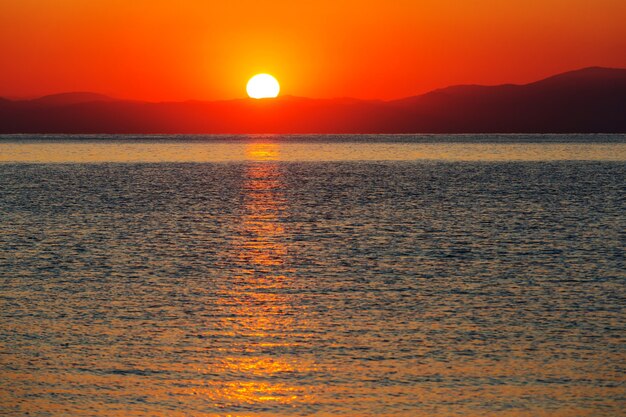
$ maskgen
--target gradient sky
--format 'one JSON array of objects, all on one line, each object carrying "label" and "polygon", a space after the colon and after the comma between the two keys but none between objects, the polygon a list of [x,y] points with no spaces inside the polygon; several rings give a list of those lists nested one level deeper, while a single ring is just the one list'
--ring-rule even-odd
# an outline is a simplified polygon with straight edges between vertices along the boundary
[{"label": "gradient sky", "polygon": [[493,84],[510,82],[525,83],[563,71],[589,66],[626,67],[626,0],[395,0],[373,1],[335,0],[245,0],[231,1],[191,0],[0,0],[0,96],[27,97],[66,91],[92,91],[123,98],[151,100],[224,99],[244,97],[247,78],[259,72],[270,72],[281,82],[282,94],[312,97],[350,97],[374,99],[390,99],[418,94],[435,88],[462,83]]}]

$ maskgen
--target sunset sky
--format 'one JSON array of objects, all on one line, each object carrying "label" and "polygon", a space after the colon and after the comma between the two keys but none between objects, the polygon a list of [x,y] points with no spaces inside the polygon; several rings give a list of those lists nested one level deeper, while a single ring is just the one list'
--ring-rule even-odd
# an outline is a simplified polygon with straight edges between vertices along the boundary
[{"label": "sunset sky", "polygon": [[196,99],[209,100],[244,97],[247,78],[259,72],[271,73],[281,82],[281,94],[311,97],[350,97],[372,99],[392,99],[418,94],[435,88],[462,83],[492,84],[529,82],[556,73],[588,66],[626,67],[626,1],[622,0],[403,0],[393,1],[315,0],[233,1],[187,0],[0,0],[0,96],[18,98],[70,91],[92,91],[117,97],[155,101]]}]

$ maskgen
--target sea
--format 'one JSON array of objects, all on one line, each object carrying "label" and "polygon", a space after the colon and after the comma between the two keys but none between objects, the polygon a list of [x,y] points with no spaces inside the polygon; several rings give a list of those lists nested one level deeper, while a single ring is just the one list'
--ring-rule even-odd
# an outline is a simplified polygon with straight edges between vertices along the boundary
[{"label": "sea", "polygon": [[239,136],[129,135],[0,135],[0,416],[182,417],[379,416],[616,417],[626,410],[626,135],[243,135]]}]

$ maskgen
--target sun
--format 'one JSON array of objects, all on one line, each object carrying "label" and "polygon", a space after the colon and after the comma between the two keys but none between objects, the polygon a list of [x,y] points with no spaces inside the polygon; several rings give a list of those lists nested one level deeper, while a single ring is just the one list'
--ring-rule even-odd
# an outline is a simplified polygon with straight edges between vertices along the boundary
[{"label": "sun", "polygon": [[273,98],[278,96],[280,90],[280,86],[277,80],[272,75],[266,74],[256,74],[247,82],[246,90],[249,97],[257,99],[266,98]]}]

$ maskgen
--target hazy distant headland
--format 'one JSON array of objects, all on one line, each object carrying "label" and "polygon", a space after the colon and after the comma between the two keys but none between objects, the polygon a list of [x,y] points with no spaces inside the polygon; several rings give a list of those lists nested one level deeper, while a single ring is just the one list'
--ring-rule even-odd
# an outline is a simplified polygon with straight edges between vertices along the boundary
[{"label": "hazy distant headland", "polygon": [[626,133],[626,70],[594,67],[564,73],[525,85],[504,85],[494,86],[462,85],[436,90],[425,94],[392,101],[378,101],[350,99],[312,99],[288,96],[265,100],[243,99],[224,101],[147,102],[120,100],[93,93],[64,93],[31,100],[10,100],[0,98],[0,133],[307,133],[594,133]]}]

